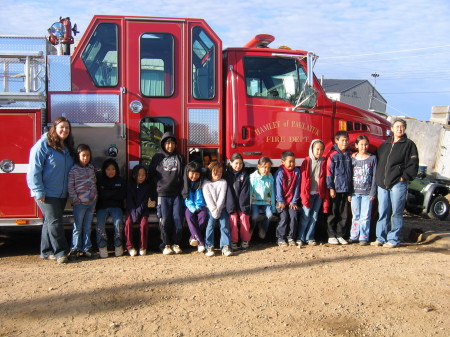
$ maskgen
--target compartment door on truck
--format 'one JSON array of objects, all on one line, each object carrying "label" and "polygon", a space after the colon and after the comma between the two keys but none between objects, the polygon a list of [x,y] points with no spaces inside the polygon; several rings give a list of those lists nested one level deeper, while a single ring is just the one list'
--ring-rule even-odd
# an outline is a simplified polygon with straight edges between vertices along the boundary
[{"label": "compartment door on truck", "polygon": [[2,169],[0,169],[0,219],[11,218],[32,218],[38,216],[38,209],[34,199],[30,197],[30,192],[27,186],[26,179],[26,173],[28,168],[29,154],[31,148],[40,136],[36,134],[36,113],[24,112],[0,112],[0,160]]},{"label": "compartment door on truck", "polygon": [[[186,70],[186,65],[182,62],[185,51],[183,45],[185,24],[181,21],[150,19],[152,20],[128,19],[126,23],[125,35],[125,61],[124,74],[126,91],[123,101],[126,121],[128,128],[128,158],[130,168],[140,162],[144,165],[148,165],[152,157],[159,149],[159,142],[163,133],[167,131],[173,131],[179,140],[178,144],[181,151],[184,147],[183,141],[186,137],[183,126],[183,113],[186,102],[183,96]],[[137,109],[133,112],[130,108],[131,102],[137,106],[142,105],[142,110]]]}]

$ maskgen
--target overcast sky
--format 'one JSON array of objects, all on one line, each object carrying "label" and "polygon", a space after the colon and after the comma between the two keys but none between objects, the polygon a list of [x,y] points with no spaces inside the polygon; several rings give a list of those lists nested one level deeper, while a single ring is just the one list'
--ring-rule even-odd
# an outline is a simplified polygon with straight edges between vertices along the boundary
[{"label": "overcast sky", "polygon": [[145,0],[87,0],[65,1],[19,0],[0,0],[0,33],[12,33],[42,36],[47,34],[47,28],[61,17],[71,17],[72,23],[77,23],[79,32],[83,33],[94,14],[184,17],[204,18],[222,39],[224,47],[241,46],[257,34],[264,33],[274,35],[276,39],[272,46],[287,45],[291,48],[312,51],[319,55],[315,70],[317,77],[341,79],[368,79],[373,84],[372,73],[378,73],[376,88],[388,102],[388,114],[406,116],[429,121],[432,105],[450,105],[450,0],[373,0],[313,0],[309,1],[299,0],[274,1],[254,0],[221,0],[196,1],[176,0],[157,1]]}]

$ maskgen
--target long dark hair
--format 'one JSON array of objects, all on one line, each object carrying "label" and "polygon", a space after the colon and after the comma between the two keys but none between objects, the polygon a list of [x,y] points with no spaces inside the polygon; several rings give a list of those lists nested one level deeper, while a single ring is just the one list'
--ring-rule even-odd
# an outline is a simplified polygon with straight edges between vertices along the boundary
[{"label": "long dark hair", "polygon": [[370,143],[370,142],[367,136],[365,135],[359,135],[356,139],[355,143],[357,144],[362,140],[366,140],[369,145]]},{"label": "long dark hair", "polygon": [[230,162],[226,165],[231,169],[231,163],[235,161],[236,160],[240,159],[242,161],[243,165],[241,171],[245,169],[245,165],[244,160],[241,154],[239,153],[233,153],[230,158]]},{"label": "long dark hair", "polygon": [[[191,188],[194,192],[195,191],[202,186],[203,176],[202,168],[201,164],[196,161],[191,161],[186,165],[185,172],[185,178],[183,183],[182,196],[184,198],[188,198],[189,196],[189,191]],[[195,172],[200,174],[200,178],[196,181],[191,185],[188,175],[189,172]]]},{"label": "long dark hair", "polygon": [[137,182],[137,178],[139,173],[140,168],[141,170],[142,168],[145,172],[146,177],[145,180],[147,180],[148,176],[147,170],[146,170],[145,166],[139,164],[135,166],[134,166],[131,172],[131,179],[133,182]]},{"label": "long dark hair", "polygon": [[119,176],[120,173],[118,164],[115,159],[111,158],[109,158],[105,160],[102,165],[102,171],[101,169],[102,175],[105,179],[107,177],[106,173],[106,169],[110,166],[112,165],[115,169],[115,174],[114,178],[118,176]]},{"label": "long dark hair", "polygon": [[67,122],[69,126],[70,130],[68,137],[64,140],[64,144],[70,152],[73,157],[75,153],[74,148],[74,141],[72,133],[72,129],[70,121],[62,116],[55,119],[52,124],[48,132],[47,137],[48,138],[47,142],[49,146],[58,151],[63,151],[63,146],[61,145],[61,141],[60,137],[56,134],[56,126],[62,122]]},{"label": "long dark hair", "polygon": [[87,164],[91,163],[92,159],[92,152],[90,148],[87,144],[79,144],[77,147],[76,151],[75,162],[78,164],[80,164],[80,156],[79,156],[81,152],[85,151],[89,151],[90,154],[89,163]]}]

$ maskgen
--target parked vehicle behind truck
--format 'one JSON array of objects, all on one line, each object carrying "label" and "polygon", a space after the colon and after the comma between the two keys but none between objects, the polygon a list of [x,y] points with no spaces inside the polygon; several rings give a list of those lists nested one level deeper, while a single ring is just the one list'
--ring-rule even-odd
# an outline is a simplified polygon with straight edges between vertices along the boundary
[{"label": "parked vehicle behind truck", "polygon": [[[328,99],[312,71],[317,56],[311,52],[271,47],[274,37],[266,34],[256,36],[243,47],[222,49],[222,41],[203,19],[135,17],[95,15],[70,56],[70,19],[65,17],[51,29],[50,41],[46,38],[18,37],[0,37],[0,63],[2,67],[0,101],[0,225],[41,224],[41,216],[27,189],[25,180],[29,150],[54,118],[63,115],[71,121],[76,143],[87,143],[92,147],[93,164],[98,167],[108,157],[117,159],[123,175],[138,163],[147,165],[158,150],[161,136],[165,131],[172,131],[179,140],[179,150],[189,160],[197,160],[204,164],[212,160],[226,160],[235,152],[242,153],[247,167],[256,166],[257,160],[263,155],[271,158],[276,166],[280,165],[280,153],[290,149],[299,158],[306,157],[311,139],[322,138],[329,149],[333,143],[333,135],[339,130],[348,130],[351,142],[360,134],[368,135],[374,148],[385,140],[389,127],[388,122],[376,114]],[[52,44],[59,43],[65,46],[60,54]]]},{"label": "parked vehicle behind truck", "polygon": [[418,214],[426,213],[430,218],[440,220],[445,220],[449,213],[450,208],[447,196],[450,192],[449,186],[439,181],[429,179],[426,174],[426,171],[419,169],[419,175],[408,185],[408,193],[406,205],[406,210],[414,214]]}]

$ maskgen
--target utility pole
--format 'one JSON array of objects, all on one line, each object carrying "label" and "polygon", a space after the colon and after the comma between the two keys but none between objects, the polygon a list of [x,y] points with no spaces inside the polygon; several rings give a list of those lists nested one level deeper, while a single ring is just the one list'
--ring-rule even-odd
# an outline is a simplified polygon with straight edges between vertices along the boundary
[{"label": "utility pole", "polygon": [[372,93],[370,99],[369,105],[369,109],[367,110],[371,111],[373,110],[372,108],[372,104],[374,96],[374,92],[376,85],[376,81],[377,77],[381,76],[379,74],[375,72],[376,73],[372,73],[371,75],[374,79],[374,84],[372,88]]}]

